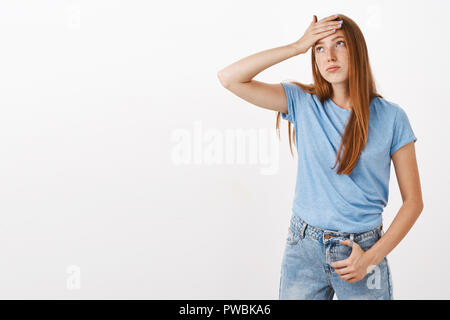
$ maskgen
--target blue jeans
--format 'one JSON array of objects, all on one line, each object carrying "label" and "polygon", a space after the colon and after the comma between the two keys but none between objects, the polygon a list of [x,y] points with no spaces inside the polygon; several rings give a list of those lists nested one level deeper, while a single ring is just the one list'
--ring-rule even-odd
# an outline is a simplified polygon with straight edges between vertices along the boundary
[{"label": "blue jeans", "polygon": [[382,223],[376,228],[366,232],[350,234],[322,229],[308,224],[298,216],[292,215],[290,222],[282,262],[280,278],[279,300],[296,299],[302,299],[332,300],[335,292],[339,300],[351,299],[364,300],[376,299],[381,300],[393,300],[392,278],[388,262],[386,257],[370,272],[362,280],[352,283],[342,280],[330,264],[335,261],[346,259],[351,254],[352,248],[338,242],[348,239],[355,242],[365,251],[371,248],[383,234],[383,228]]}]

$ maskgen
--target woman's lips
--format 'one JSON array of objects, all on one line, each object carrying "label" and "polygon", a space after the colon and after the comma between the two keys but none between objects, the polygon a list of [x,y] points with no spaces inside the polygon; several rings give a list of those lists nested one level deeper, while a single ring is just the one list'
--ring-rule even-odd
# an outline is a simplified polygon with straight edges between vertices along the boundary
[{"label": "woman's lips", "polygon": [[333,72],[339,69],[341,67],[333,67],[326,70],[328,72]]}]

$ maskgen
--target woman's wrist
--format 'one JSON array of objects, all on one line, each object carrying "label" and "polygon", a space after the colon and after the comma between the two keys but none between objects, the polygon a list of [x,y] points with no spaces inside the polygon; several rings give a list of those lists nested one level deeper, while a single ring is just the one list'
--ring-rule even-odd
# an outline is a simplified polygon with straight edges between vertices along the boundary
[{"label": "woman's wrist", "polygon": [[295,55],[303,54],[307,52],[306,51],[304,47],[300,41],[296,41],[296,42],[290,44],[290,46],[294,49],[295,53]]},{"label": "woman's wrist", "polygon": [[364,253],[365,256],[369,264],[374,265],[378,265],[384,258],[377,250],[377,248],[372,247]]}]

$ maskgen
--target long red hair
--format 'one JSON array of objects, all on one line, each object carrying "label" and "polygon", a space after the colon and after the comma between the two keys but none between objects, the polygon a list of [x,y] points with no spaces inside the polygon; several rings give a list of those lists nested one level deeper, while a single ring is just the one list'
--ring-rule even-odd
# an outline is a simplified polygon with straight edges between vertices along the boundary
[{"label": "long red hair", "polygon": [[[335,168],[338,161],[340,162],[337,170],[337,174],[350,174],[356,164],[368,138],[369,128],[369,112],[370,103],[374,97],[384,98],[376,92],[376,88],[369,61],[366,43],[363,35],[357,24],[347,16],[341,14],[334,20],[343,20],[341,30],[343,30],[349,57],[349,92],[352,103],[352,111],[343,135],[336,155],[336,159],[334,165],[331,169]],[[332,85],[322,77],[316,64],[315,55],[315,44],[311,50],[311,60],[314,83],[308,85],[293,81],[291,82],[297,85],[304,91],[311,94],[315,94],[322,103],[332,97]],[[292,136],[296,146],[295,131],[294,127],[291,135],[291,123],[288,122],[289,144],[292,156]],[[281,113],[277,112],[276,129],[279,137],[279,125]],[[343,153],[341,158],[339,157],[343,148]]]}]

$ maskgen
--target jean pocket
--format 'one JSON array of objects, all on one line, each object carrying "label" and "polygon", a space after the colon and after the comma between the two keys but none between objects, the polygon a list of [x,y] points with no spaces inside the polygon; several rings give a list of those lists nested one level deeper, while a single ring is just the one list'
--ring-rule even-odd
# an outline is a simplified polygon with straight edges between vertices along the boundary
[{"label": "jean pocket", "polygon": [[[339,243],[341,242],[337,242],[336,241],[335,246],[332,247],[331,252],[333,253],[335,260],[342,260],[347,258],[351,255],[352,251],[352,248],[344,244]],[[355,241],[363,251],[367,251],[368,250],[378,241],[380,237],[378,233],[375,233],[362,239],[355,240]],[[346,240],[348,240],[348,236],[346,239],[342,239],[341,241]]]},{"label": "jean pocket", "polygon": [[369,250],[379,239],[380,237],[378,233],[376,233],[372,235],[361,240],[360,240],[357,242],[360,247],[365,251]]},{"label": "jean pocket", "polygon": [[286,239],[286,243],[289,245],[296,245],[299,241],[301,236],[300,234],[300,230],[292,224],[291,224],[288,229],[288,235]]}]

